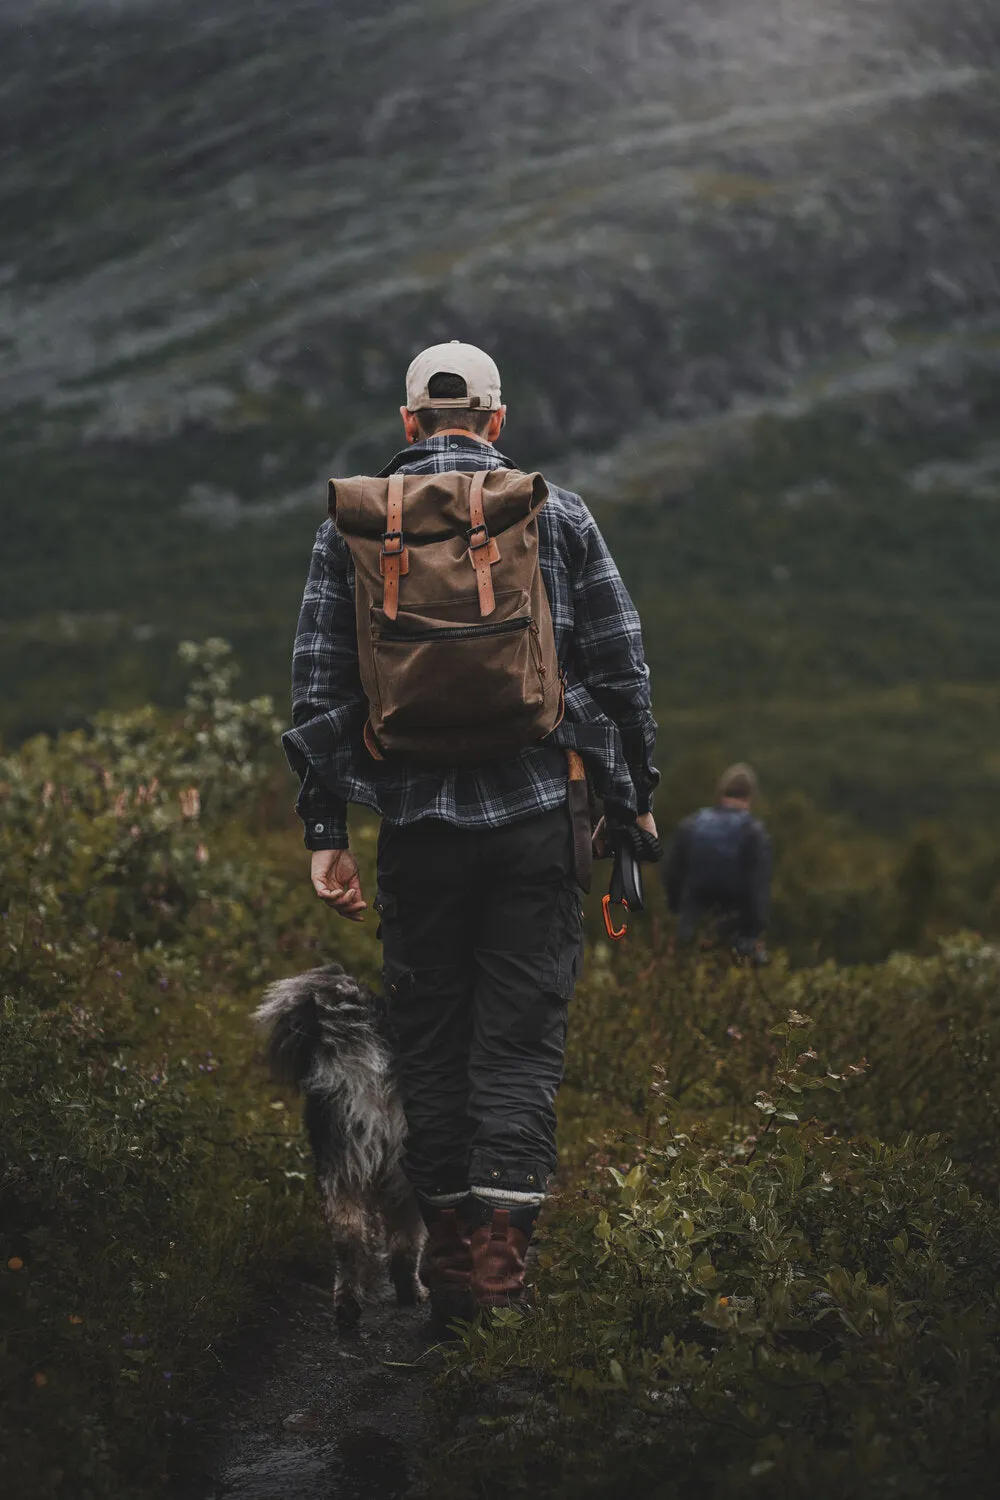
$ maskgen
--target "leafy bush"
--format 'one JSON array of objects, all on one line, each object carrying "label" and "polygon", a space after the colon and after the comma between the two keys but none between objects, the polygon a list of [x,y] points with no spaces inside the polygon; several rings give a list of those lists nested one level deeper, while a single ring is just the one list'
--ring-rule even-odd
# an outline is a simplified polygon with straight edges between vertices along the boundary
[{"label": "leafy bush", "polygon": [[[927,1496],[989,1493],[1000,1445],[995,1406],[1000,1326],[1000,1214],[950,1158],[939,1136],[911,1133],[950,1118],[969,1167],[983,1182],[994,1183],[995,1105],[976,1088],[983,1051],[969,1053],[968,1040],[997,1025],[1000,954],[962,941],[931,962],[897,958],[882,970],[768,974],[767,995],[753,971],[632,959],[585,986],[573,1036],[564,1119],[574,1171],[548,1219],[540,1256],[538,1305],[530,1317],[512,1311],[471,1330],[444,1380],[444,1459],[431,1461],[433,1484],[444,1496],[522,1494],[609,1496],[632,1486],[664,1500],[701,1496]],[[788,1019],[774,1026],[764,1016],[791,1002]],[[845,1060],[830,1068],[819,1056],[824,1044]],[[599,1128],[617,1116],[633,1128]]]},{"label": "leafy bush", "polygon": [[[294,1105],[264,1080],[247,1017],[263,980],[314,963],[324,937],[298,864],[292,881],[284,839],[277,852],[260,812],[270,770],[274,720],[266,701],[242,706],[231,697],[231,667],[222,642],[185,652],[196,677],[183,719],[174,722],[151,711],[101,717],[93,731],[33,742],[0,765],[0,1005],[4,1161],[0,1176],[0,1281],[3,1492],[79,1500],[146,1497],[159,1490],[169,1436],[189,1416],[217,1362],[213,1348],[254,1305],[256,1282],[292,1257],[318,1252],[325,1241],[307,1185],[310,1165]],[[349,956],[355,968],[371,963],[358,949]]]},{"label": "leafy bush", "polygon": [[[562,1112],[563,1190],[542,1227],[539,1313],[474,1330],[451,1364],[430,1478],[443,1495],[611,1493],[632,1482],[654,1495],[928,1495],[973,1494],[996,1457],[997,1173],[1000,953],[977,937],[950,938],[927,958],[901,954],[873,967],[736,969],[718,954],[671,957],[660,913],[623,953],[598,942],[573,1009]],[[4,1489],[61,1500],[136,1500],[161,1493],[170,1441],[202,1403],[222,1339],[253,1310],[258,1284],[294,1259],[327,1254],[296,1108],[263,1079],[246,1019],[262,982],[334,956],[372,980],[379,960],[371,929],[332,923],[306,886],[303,850],[290,839],[289,789],[273,775],[273,714],[267,702],[238,703],[224,644],[185,649],[196,678],[181,717],[146,710],[101,716],[91,730],[33,742],[0,763],[0,1079],[5,1157],[0,1177],[0,1391]],[[878,952],[909,909],[925,944],[947,910],[924,899],[949,882],[947,857],[880,852],[869,870],[795,799],[775,810],[797,854],[779,873],[779,897],[839,945],[853,881],[889,890],[865,938]],[[375,830],[363,820],[353,838],[370,883]],[[811,1015],[807,1034],[776,1016]]]},{"label": "leafy bush", "polygon": [[235,1060],[185,1056],[151,1068],[124,1061],[120,1045],[84,1008],[46,1010],[8,999],[3,1014],[4,1057],[0,1078],[7,1116],[4,1129],[2,1314],[7,1336],[2,1361],[5,1493],[86,1498],[154,1493],[164,1474],[164,1440],[193,1407],[213,1349],[247,1305],[247,1274],[261,1257],[280,1258],[290,1246],[309,1244],[309,1215],[303,1190],[307,1165],[292,1114],[242,1109],[238,1089],[221,1091],[212,1084]]},{"label": "leafy bush", "polygon": [[766,971],[732,966],[714,953],[688,960],[636,950],[612,957],[599,945],[575,1003],[569,1041],[564,1108],[571,1152],[587,1146],[582,1121],[621,1122],[626,1115],[637,1129],[650,1128],[648,1060],[660,1059],[669,1072],[672,1093],[686,1110],[739,1125],[749,1121],[756,1092],[769,1083],[775,1064],[773,1016],[793,1008],[814,1018],[818,1046],[828,1054],[864,1064],[864,1074],[850,1092],[822,1100],[821,1117],[840,1132],[894,1138],[907,1131],[944,1136],[955,1159],[970,1170],[975,1187],[993,1193],[1000,1182],[995,1146],[1000,1130],[1000,950],[971,935],[945,940],[932,959],[897,953],[883,965],[843,969],[829,963],[814,969],[790,970],[781,955]]}]

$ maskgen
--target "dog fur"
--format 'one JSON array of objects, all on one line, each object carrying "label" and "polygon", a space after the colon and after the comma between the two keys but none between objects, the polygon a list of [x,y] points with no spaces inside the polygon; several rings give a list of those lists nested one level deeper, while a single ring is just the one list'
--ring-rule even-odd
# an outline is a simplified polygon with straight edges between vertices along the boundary
[{"label": "dog fur", "polygon": [[273,984],[268,988],[253,1019],[268,1032],[267,1058],[274,1080],[294,1085],[305,1097],[304,1115],[336,1258],[335,1307],[340,1326],[354,1326],[374,1293],[387,1251],[389,1272],[399,1306],[412,1306],[424,1296],[417,1274],[425,1232],[416,1198],[400,1167],[406,1128],[395,1078],[393,1053],[379,1025],[375,996],[335,963]]}]

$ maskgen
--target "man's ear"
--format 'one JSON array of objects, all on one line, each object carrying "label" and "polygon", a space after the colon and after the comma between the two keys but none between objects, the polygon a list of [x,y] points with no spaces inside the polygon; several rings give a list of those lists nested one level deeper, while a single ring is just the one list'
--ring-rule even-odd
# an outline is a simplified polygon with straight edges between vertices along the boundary
[{"label": "man's ear", "polygon": [[492,444],[498,440],[506,424],[507,406],[501,406],[491,417],[484,435],[486,440]]},{"label": "man's ear", "polygon": [[411,445],[419,441],[422,436],[417,416],[406,407],[402,406],[400,411],[407,443]]}]

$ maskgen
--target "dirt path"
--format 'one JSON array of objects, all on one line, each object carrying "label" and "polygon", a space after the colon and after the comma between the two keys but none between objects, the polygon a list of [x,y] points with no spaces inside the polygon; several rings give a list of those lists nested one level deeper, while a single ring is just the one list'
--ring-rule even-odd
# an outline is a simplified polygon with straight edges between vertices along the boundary
[{"label": "dirt path", "polygon": [[404,1500],[418,1500],[420,1493],[414,1456],[420,1439],[422,1396],[439,1360],[430,1336],[426,1309],[397,1310],[390,1294],[367,1311],[361,1332],[349,1335],[337,1333],[330,1299],[316,1287],[291,1288],[270,1310],[265,1325],[234,1356],[217,1437],[185,1460],[174,1489],[174,1500]]}]

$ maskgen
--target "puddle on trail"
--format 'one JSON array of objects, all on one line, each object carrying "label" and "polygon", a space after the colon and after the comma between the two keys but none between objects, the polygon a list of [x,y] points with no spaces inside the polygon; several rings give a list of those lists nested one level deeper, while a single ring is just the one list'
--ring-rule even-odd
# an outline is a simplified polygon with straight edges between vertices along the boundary
[{"label": "puddle on trail", "polygon": [[438,1363],[425,1309],[397,1310],[391,1295],[367,1311],[360,1333],[338,1334],[329,1298],[314,1288],[303,1287],[287,1292],[280,1306],[272,1307],[263,1328],[233,1354],[219,1426],[196,1452],[179,1456],[172,1500],[418,1500],[421,1493],[415,1457],[421,1436],[421,1398]]}]

